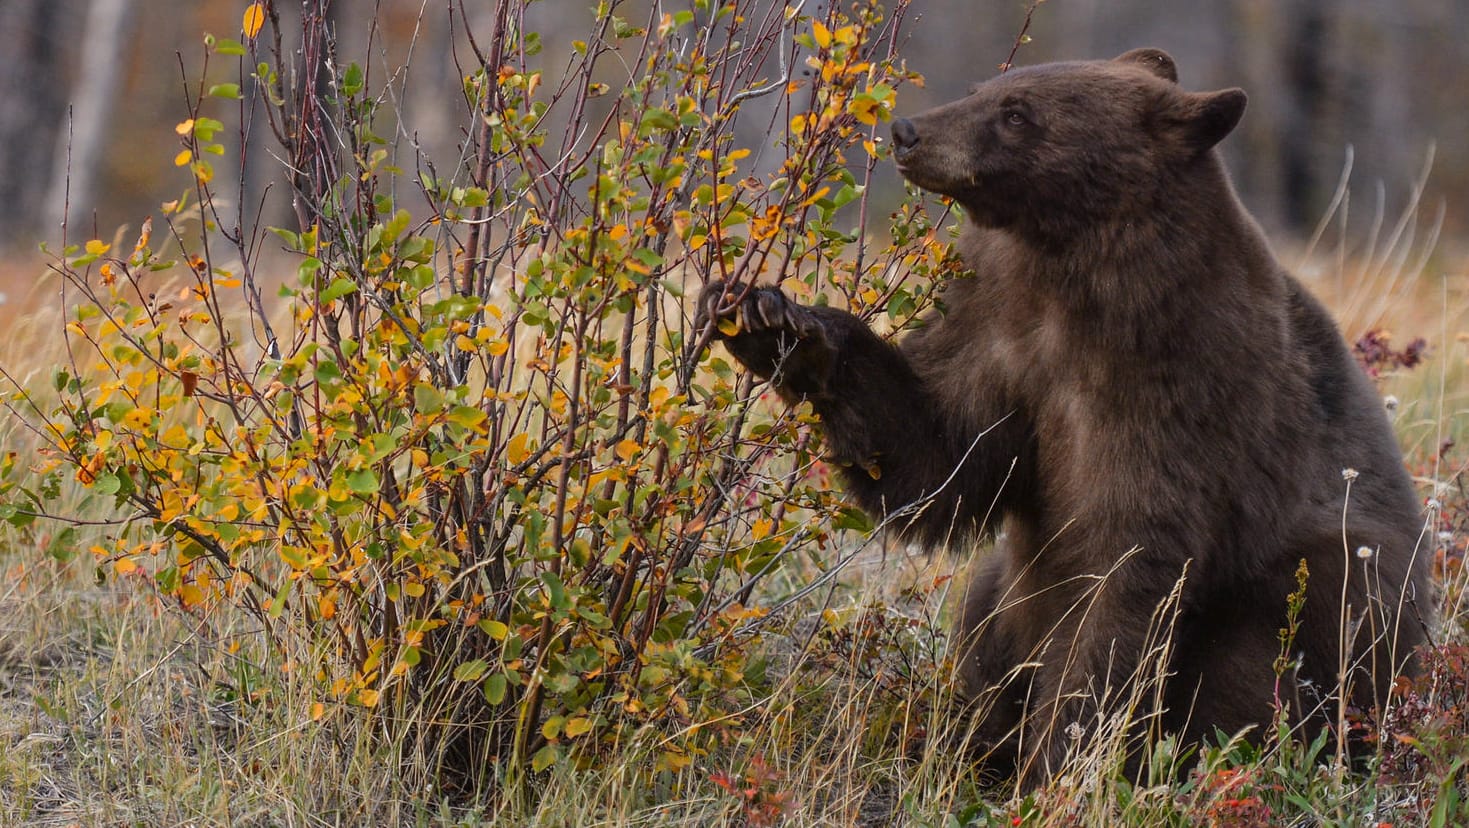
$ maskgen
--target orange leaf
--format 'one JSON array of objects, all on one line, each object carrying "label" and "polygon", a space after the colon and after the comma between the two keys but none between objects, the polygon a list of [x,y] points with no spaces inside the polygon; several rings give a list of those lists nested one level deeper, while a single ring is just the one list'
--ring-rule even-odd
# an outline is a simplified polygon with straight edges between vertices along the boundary
[{"label": "orange leaf", "polygon": [[246,38],[253,39],[258,35],[264,23],[265,17],[263,3],[256,2],[248,6],[244,13],[243,20],[243,31]]},{"label": "orange leaf", "polygon": [[631,461],[634,456],[641,450],[641,446],[637,441],[626,439],[619,442],[615,448],[615,452],[618,457],[625,462]]},{"label": "orange leaf", "polygon": [[513,436],[506,447],[505,455],[510,465],[520,465],[529,455],[529,435],[525,433],[520,433]]},{"label": "orange leaf", "polygon": [[773,528],[773,521],[767,518],[762,518],[754,523],[751,528],[751,535],[754,540],[758,542],[769,536]]},{"label": "orange leaf", "polygon": [[134,248],[133,255],[135,257],[139,256],[147,247],[151,239],[152,227],[151,215],[144,219],[140,230],[140,234]]}]

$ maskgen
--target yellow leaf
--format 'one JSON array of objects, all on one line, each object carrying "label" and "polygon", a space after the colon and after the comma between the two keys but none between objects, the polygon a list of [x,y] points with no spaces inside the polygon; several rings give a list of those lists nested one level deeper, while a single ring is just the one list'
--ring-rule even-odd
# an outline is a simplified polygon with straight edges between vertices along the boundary
[{"label": "yellow leaf", "polygon": [[188,119],[176,125],[175,130],[176,134],[183,136],[190,134],[194,127],[195,123],[194,119]]},{"label": "yellow leaf", "polygon": [[592,723],[590,719],[586,717],[576,717],[567,722],[564,729],[565,735],[569,738],[574,738],[588,732],[592,729]]},{"label": "yellow leaf", "polygon": [[264,23],[265,15],[262,3],[256,2],[246,8],[243,18],[243,31],[246,38],[253,39],[258,35]]},{"label": "yellow leaf", "polygon": [[460,334],[455,341],[456,346],[460,351],[467,352],[473,352],[477,350],[477,345],[475,341],[466,335]]},{"label": "yellow leaf", "polygon": [[506,458],[511,465],[519,465],[529,456],[529,434],[522,432],[511,438],[506,448]]},{"label": "yellow leaf", "polygon": [[868,125],[875,125],[877,118],[878,103],[870,98],[856,98],[848,106],[848,111],[861,123]]},{"label": "yellow leaf", "polygon": [[625,462],[631,461],[641,449],[641,445],[637,441],[626,439],[619,442],[615,448],[615,452],[618,457]]},{"label": "yellow leaf", "polygon": [[311,705],[310,710],[310,718],[314,721],[319,721],[323,716],[325,711],[324,704],[317,702]]},{"label": "yellow leaf", "polygon": [[648,402],[651,409],[655,411],[661,410],[672,394],[667,388],[661,386],[653,389],[650,393]]},{"label": "yellow leaf", "polygon": [[676,750],[669,750],[660,754],[655,766],[656,770],[666,770],[676,773],[683,770],[693,763],[693,758],[687,754]]},{"label": "yellow leaf", "polygon": [[774,523],[769,518],[762,518],[754,523],[751,528],[751,536],[757,542],[770,535]]},{"label": "yellow leaf", "polygon": [[179,588],[178,595],[183,604],[187,607],[191,607],[201,604],[204,600],[204,592],[199,586],[192,584],[185,584]]},{"label": "yellow leaf", "polygon": [[832,38],[830,30],[820,21],[813,21],[812,26],[812,31],[813,37],[818,46],[824,49],[831,45]]},{"label": "yellow leaf", "polygon": [[104,254],[109,250],[111,245],[98,240],[94,239],[87,242],[85,246],[86,252],[91,255],[98,256]]},{"label": "yellow leaf", "polygon": [[175,166],[184,166],[188,164],[192,161],[192,154],[190,150],[185,149],[176,156],[174,160]]},{"label": "yellow leaf", "polygon": [[130,558],[120,558],[114,562],[115,572],[120,575],[126,575],[138,569],[137,563]]}]

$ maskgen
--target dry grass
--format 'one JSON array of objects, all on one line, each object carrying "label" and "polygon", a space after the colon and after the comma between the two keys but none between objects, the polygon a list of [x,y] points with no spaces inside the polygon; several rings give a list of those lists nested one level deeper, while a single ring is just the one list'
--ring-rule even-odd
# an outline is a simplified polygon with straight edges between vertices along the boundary
[{"label": "dry grass", "polygon": [[[685,770],[648,773],[664,733],[650,733],[586,768],[555,767],[529,791],[511,790],[500,801],[473,805],[400,783],[393,747],[371,737],[375,725],[354,710],[328,708],[314,721],[303,681],[278,662],[244,615],[185,616],[154,601],[143,581],[100,583],[85,552],[65,565],[53,559],[87,547],[106,527],[35,526],[23,531],[0,525],[0,825],[659,825],[764,824],[818,825],[1113,824],[1269,824],[1271,819],[1403,823],[1439,790],[1439,779],[1387,789],[1321,764],[1307,746],[1277,743],[1263,751],[1235,742],[1206,750],[1201,774],[1182,784],[1173,782],[1172,763],[1198,761],[1160,745],[1153,784],[1137,787],[1120,781],[1121,723],[1077,756],[1070,773],[1030,799],[1009,800],[985,787],[964,755],[939,673],[945,647],[941,606],[962,562],[873,548],[856,559],[829,588],[811,593],[758,647],[769,662],[759,704],[703,726],[716,746]],[[1457,479],[1462,497],[1469,421],[1469,274],[1463,263],[1422,254],[1405,229],[1396,240],[1347,267],[1318,252],[1307,282],[1340,312],[1350,339],[1372,328],[1388,329],[1398,344],[1422,335],[1432,346],[1426,365],[1385,379],[1384,391],[1401,399],[1396,422],[1426,497]],[[2,273],[7,302],[0,309],[10,335],[0,345],[0,362],[26,383],[44,379],[61,360],[58,312],[40,268],[26,265]],[[1296,797],[1293,814],[1250,812],[1253,786],[1267,777]],[[1460,639],[1464,625],[1462,570],[1453,570],[1446,634]],[[100,514],[83,489],[64,490],[57,511]],[[23,452],[31,444],[18,422],[0,422],[6,447]],[[794,569],[781,577],[788,586],[804,582],[812,573]],[[1461,446],[1440,458],[1438,448],[1448,438]]]}]

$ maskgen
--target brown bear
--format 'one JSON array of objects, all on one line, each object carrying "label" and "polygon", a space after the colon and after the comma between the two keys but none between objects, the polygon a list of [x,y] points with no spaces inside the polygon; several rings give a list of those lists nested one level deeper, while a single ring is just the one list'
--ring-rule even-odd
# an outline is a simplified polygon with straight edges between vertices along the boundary
[{"label": "brown bear", "polygon": [[[954,199],[968,217],[958,246],[971,275],[948,283],[938,310],[893,346],[843,310],[794,304],[776,288],[713,283],[699,297],[700,315],[735,357],[791,401],[808,400],[821,419],[826,447],[854,500],[908,537],[932,546],[996,541],[972,568],[956,632],[958,673],[989,763],[1029,787],[1060,772],[1070,744],[1102,737],[1124,708],[1133,716],[1130,734],[1173,732],[1187,740],[1267,725],[1280,710],[1293,721],[1335,726],[1349,706],[1365,711],[1385,701],[1392,678],[1427,635],[1433,611],[1423,517],[1379,398],[1323,307],[1277,263],[1261,231],[1237,199],[1214,146],[1237,126],[1247,102],[1243,91],[1185,92],[1167,53],[1141,48],[1109,61],[1055,63],[1012,70],[979,85],[965,98],[892,124],[893,152],[900,173],[919,187]],[[1289,612],[1301,561],[1309,571],[1303,606]]]}]

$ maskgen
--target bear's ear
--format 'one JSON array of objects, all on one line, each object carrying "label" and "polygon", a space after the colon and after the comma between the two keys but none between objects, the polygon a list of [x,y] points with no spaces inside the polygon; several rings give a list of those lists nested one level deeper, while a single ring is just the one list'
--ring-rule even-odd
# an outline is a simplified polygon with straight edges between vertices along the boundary
[{"label": "bear's ear", "polygon": [[1153,74],[1168,81],[1176,83],[1178,79],[1176,64],[1171,56],[1165,51],[1154,48],[1137,48],[1129,51],[1115,58],[1113,62],[1133,64],[1141,67]]},{"label": "bear's ear", "polygon": [[1180,137],[1184,144],[1198,152],[1211,148],[1229,134],[1240,122],[1248,99],[1242,89],[1233,88],[1211,93],[1181,93],[1173,97],[1163,114],[1165,124]]}]

